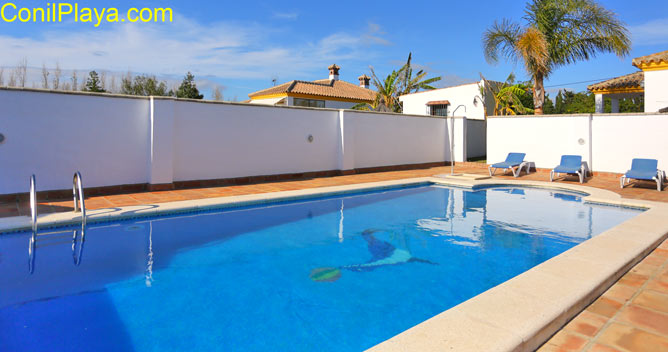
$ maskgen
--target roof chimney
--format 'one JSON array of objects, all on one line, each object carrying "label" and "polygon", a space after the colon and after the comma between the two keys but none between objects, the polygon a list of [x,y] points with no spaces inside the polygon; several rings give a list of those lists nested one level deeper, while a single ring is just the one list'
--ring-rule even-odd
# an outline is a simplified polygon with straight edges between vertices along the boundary
[{"label": "roof chimney", "polygon": [[370,77],[365,74],[364,74],[358,77],[359,81],[359,86],[362,88],[370,89]]},{"label": "roof chimney", "polygon": [[329,79],[332,80],[339,80],[339,72],[340,68],[338,65],[334,64],[332,64],[332,65],[328,67],[329,71]]}]

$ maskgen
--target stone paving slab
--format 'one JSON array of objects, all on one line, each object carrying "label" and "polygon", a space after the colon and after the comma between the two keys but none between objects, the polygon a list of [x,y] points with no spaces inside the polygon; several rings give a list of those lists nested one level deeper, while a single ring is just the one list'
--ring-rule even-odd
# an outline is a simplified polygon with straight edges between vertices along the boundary
[{"label": "stone paving slab", "polygon": [[635,352],[668,351],[668,239],[635,266],[593,303],[573,319],[559,332],[538,349],[539,352],[558,351],[590,351]]},{"label": "stone paving slab", "polygon": [[[87,209],[94,209],[176,201],[273,192],[311,188],[343,185],[421,177],[428,177],[439,174],[450,174],[450,167],[434,167],[420,169],[360,174],[341,176],[314,178],[299,180],[281,181],[242,185],[147,192],[134,192],[101,196],[86,196],[86,203]],[[636,182],[620,190],[618,178],[607,174],[601,174],[587,179],[583,185],[608,190],[619,194],[626,199],[637,199],[653,201],[668,202],[668,191],[659,192],[651,182]],[[56,212],[72,211],[72,197],[64,199],[38,199],[39,206],[37,211],[41,214]],[[29,205],[27,201],[0,202],[0,218],[26,215],[30,213]],[[455,173],[487,175],[486,164],[467,163],[455,167]],[[549,173],[543,170],[527,174],[523,171],[517,180],[549,181]],[[579,184],[576,177],[560,179],[554,184]],[[511,180],[515,179],[511,173],[504,174],[500,172],[495,175],[494,179],[504,179]]]}]

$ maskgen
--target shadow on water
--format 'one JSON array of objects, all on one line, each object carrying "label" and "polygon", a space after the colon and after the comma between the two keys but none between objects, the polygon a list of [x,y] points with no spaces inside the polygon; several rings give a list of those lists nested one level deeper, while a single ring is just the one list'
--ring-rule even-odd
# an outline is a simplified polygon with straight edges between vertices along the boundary
[{"label": "shadow on water", "polygon": [[0,308],[0,348],[4,351],[134,351],[132,341],[117,313],[113,302],[105,290],[81,294],[58,297],[59,304],[53,304],[48,300],[41,300]]}]

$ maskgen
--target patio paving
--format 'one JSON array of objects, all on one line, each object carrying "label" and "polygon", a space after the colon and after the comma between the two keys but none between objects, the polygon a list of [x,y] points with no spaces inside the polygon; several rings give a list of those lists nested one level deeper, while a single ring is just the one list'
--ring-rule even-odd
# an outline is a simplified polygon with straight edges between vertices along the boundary
[{"label": "patio paving", "polygon": [[[175,201],[273,192],[311,188],[343,185],[431,176],[438,174],[450,173],[450,167],[432,167],[432,168],[370,173],[341,176],[258,183],[253,184],[200,188],[181,189],[166,191],[150,191],[86,197],[86,209],[93,209]],[[623,189],[619,188],[619,176],[608,174],[599,174],[586,180],[585,185],[609,190],[621,194],[624,198],[629,198],[668,202],[668,191],[658,192],[654,183],[646,182],[633,184]],[[68,197],[64,199],[38,199],[38,214],[55,212],[72,211],[72,198]],[[29,215],[30,209],[27,199],[24,201],[0,202],[0,217],[6,217],[22,215]],[[487,174],[486,164],[468,162],[456,167],[454,172],[465,173]],[[549,180],[549,172],[542,170],[526,175],[522,173],[521,179],[544,181]],[[562,182],[577,183],[577,177],[571,177],[556,182]],[[512,179],[512,175],[498,172],[495,177]]]},{"label": "patio paving", "polygon": [[[542,346],[538,351],[668,351],[668,240],[666,240],[588,307],[577,316]],[[164,191],[128,193],[86,197],[86,208],[93,209],[197,199],[273,192],[311,188],[403,179],[450,173],[450,167],[434,167],[421,169],[360,174],[218,187],[183,189]],[[652,183],[637,183],[620,190],[618,176],[611,174],[598,174],[586,180],[585,185],[613,191],[627,198],[668,202],[668,191],[658,192]],[[72,198],[62,199],[38,199],[40,213],[72,211]],[[29,215],[29,205],[26,201],[0,202],[0,217]],[[486,165],[479,163],[462,163],[455,168],[455,172],[464,173],[487,174]],[[549,171],[539,170],[526,175],[522,174],[521,179],[544,181],[549,180]],[[556,182],[578,183],[576,176]],[[513,179],[512,175],[499,173],[494,177]]]},{"label": "patio paving", "polygon": [[645,352],[660,351],[668,351],[668,239],[626,274],[593,303],[572,320],[540,348],[538,352],[567,351],[605,351],[614,352],[641,351]]}]

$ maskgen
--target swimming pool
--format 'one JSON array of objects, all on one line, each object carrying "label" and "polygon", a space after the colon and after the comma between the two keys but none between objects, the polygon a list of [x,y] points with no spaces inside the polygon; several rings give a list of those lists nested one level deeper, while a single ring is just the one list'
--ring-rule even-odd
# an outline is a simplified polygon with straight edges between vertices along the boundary
[{"label": "swimming pool", "polygon": [[497,187],[472,190],[426,185],[422,186],[249,207],[88,225],[83,248],[79,232],[72,242],[72,227],[69,232],[39,236],[31,259],[28,254],[30,235],[26,233],[0,235],[0,350],[318,350],[355,351],[368,348],[502,282],[638,214],[640,210],[583,203],[581,194],[520,187]]}]

